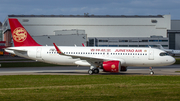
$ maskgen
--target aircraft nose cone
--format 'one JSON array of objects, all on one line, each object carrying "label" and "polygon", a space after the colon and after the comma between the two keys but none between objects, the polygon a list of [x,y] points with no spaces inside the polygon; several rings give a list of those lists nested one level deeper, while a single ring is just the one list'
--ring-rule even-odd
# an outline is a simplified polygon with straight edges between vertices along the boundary
[{"label": "aircraft nose cone", "polygon": [[171,57],[168,61],[170,64],[174,64],[176,62],[175,58]]}]

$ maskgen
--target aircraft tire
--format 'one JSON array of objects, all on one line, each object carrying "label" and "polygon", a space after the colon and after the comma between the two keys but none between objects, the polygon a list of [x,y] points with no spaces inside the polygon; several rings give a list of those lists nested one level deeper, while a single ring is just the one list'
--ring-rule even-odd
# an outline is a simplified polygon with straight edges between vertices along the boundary
[{"label": "aircraft tire", "polygon": [[97,74],[99,73],[99,69],[94,69],[94,73]]},{"label": "aircraft tire", "polygon": [[152,75],[155,73],[152,71],[149,73]]},{"label": "aircraft tire", "polygon": [[91,76],[93,74],[93,70],[91,69],[89,69],[88,72]]}]

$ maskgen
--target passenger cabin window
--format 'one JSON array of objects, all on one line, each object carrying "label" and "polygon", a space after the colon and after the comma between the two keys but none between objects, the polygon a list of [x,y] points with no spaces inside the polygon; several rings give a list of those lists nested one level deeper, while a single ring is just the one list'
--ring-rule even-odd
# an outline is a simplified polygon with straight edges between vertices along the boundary
[{"label": "passenger cabin window", "polygon": [[160,53],[160,56],[166,56],[170,54],[167,53]]}]

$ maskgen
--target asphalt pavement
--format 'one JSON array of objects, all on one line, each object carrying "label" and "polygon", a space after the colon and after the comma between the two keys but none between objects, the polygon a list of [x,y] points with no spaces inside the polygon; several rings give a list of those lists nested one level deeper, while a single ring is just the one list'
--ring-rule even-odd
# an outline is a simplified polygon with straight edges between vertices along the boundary
[{"label": "asphalt pavement", "polygon": [[[81,67],[73,66],[58,66],[56,67],[12,67],[4,68],[0,67],[0,75],[89,75],[88,72],[89,67],[79,66]],[[92,74],[95,75],[149,75],[150,71],[148,67],[128,67],[128,70],[125,72],[115,73],[103,72],[103,71],[101,68],[99,74]],[[176,72],[176,71],[180,71],[180,65],[170,65],[172,66],[155,67],[153,67],[154,75],[180,75],[180,72]]]}]

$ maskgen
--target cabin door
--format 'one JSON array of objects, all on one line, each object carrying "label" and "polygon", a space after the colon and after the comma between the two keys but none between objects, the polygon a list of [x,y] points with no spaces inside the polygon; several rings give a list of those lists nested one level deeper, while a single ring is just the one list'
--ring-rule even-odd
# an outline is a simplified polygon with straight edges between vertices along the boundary
[{"label": "cabin door", "polygon": [[153,50],[149,50],[149,58],[148,56],[149,60],[154,60],[154,51]]},{"label": "cabin door", "polygon": [[36,58],[42,58],[41,55],[41,48],[37,48],[36,53]]}]

